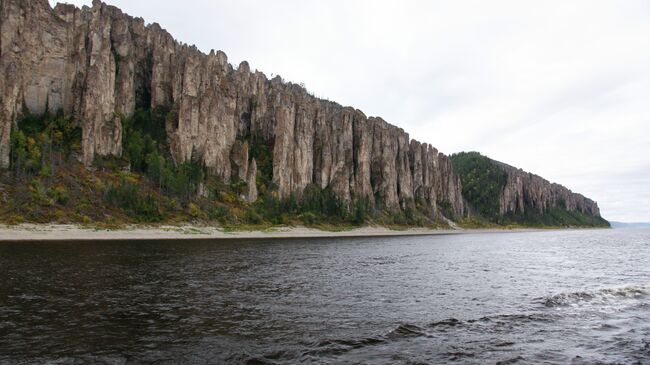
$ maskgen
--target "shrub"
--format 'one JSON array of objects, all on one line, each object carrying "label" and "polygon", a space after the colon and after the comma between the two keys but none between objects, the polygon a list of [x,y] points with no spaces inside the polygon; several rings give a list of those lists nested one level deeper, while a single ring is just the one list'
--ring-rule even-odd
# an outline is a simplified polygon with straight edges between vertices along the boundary
[{"label": "shrub", "polygon": [[188,206],[188,212],[190,216],[194,218],[198,218],[202,216],[204,214],[203,213],[199,206],[193,203],[190,203]]},{"label": "shrub", "polygon": [[246,212],[245,217],[245,219],[248,224],[260,224],[264,223],[264,220],[262,216],[253,209],[248,208]]},{"label": "shrub", "polygon": [[314,184],[310,184],[305,188],[300,205],[300,211],[304,213],[309,212],[337,219],[344,220],[347,215],[347,205],[340,199],[336,195],[330,187],[326,187],[325,189],[321,189]]},{"label": "shrub", "polygon": [[101,171],[116,172],[127,170],[129,170],[129,161],[123,158],[110,155],[105,156],[96,156],[93,162],[93,166]]},{"label": "shrub", "polygon": [[130,182],[123,178],[118,184],[113,185],[108,188],[105,194],[105,199],[106,203],[113,206],[121,209],[126,212],[129,216],[139,222],[158,222],[162,220],[164,216],[160,208],[160,203],[150,192],[146,193],[141,191],[140,185],[135,183]]},{"label": "shrub", "polygon": [[222,223],[226,223],[229,216],[229,211],[227,207],[222,205],[217,205],[208,212],[208,217],[209,219],[214,221],[218,221]]},{"label": "shrub", "polygon": [[450,202],[446,200],[445,200],[438,202],[438,207],[443,216],[444,216],[449,219],[454,220],[456,219],[453,208]]},{"label": "shrub", "polygon": [[314,225],[322,222],[320,220],[314,213],[310,212],[308,212],[301,214],[300,217],[299,217],[303,223],[307,225]]},{"label": "shrub", "polygon": [[235,179],[231,184],[230,188],[233,192],[239,196],[244,192],[247,186],[247,182],[240,179]]},{"label": "shrub", "polygon": [[369,199],[365,197],[361,198],[353,198],[352,209],[352,223],[356,225],[361,225],[365,223],[369,217],[372,211],[371,203]]},{"label": "shrub", "polygon": [[66,187],[62,185],[58,185],[48,190],[48,196],[52,198],[57,203],[63,205],[67,204],[69,200],[69,193]]}]

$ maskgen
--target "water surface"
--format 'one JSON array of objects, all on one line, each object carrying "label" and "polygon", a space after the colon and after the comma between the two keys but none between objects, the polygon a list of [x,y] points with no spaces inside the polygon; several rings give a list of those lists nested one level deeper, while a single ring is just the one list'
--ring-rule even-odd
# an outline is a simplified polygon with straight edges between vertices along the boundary
[{"label": "water surface", "polygon": [[469,234],[449,236],[213,242],[129,242],[0,244],[0,363],[109,364],[244,363],[259,364],[310,363],[410,364],[463,363],[650,363],[650,230],[593,230],[522,233]]}]

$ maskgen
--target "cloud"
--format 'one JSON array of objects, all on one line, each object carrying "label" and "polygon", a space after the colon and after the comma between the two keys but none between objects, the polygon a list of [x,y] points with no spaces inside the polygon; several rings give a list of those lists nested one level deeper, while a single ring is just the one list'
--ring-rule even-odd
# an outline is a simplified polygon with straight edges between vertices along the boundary
[{"label": "cloud", "polygon": [[[414,1],[352,1],[336,0],[313,2],[295,0],[257,1],[204,0],[180,2],[171,0],[107,1],[131,14],[159,23],[181,41],[195,44],[206,52],[213,48],[225,50],[234,65],[247,59],[253,68],[282,76],[287,80],[304,83],[316,95],[362,109],[368,115],[378,115],[447,153],[476,149],[486,155],[539,174],[599,201],[604,217],[616,220],[650,221],[650,187],[647,174],[650,157],[650,109],[647,104],[650,80],[650,0],[617,1],[613,0],[537,1],[506,0]],[[71,1],[78,5],[91,3],[87,1]]]}]

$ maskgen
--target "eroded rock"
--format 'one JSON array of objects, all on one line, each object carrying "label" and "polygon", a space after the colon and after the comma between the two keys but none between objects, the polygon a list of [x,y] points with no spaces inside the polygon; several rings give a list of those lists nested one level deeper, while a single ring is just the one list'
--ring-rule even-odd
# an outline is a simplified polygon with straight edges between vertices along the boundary
[{"label": "eroded rock", "polygon": [[[377,208],[388,210],[402,209],[416,202],[427,207],[437,215],[443,203],[457,218],[467,214],[459,180],[448,158],[430,145],[411,140],[407,133],[379,118],[368,118],[360,111],[312,96],[303,87],[282,81],[279,77],[270,80],[244,62],[234,70],[221,50],[204,54],[195,47],[177,41],[157,24],[146,25],[142,19],[130,17],[114,7],[95,1],[92,6],[79,9],[71,5],[58,5],[52,10],[47,0],[1,0],[0,9],[0,166],[7,167],[9,163],[9,139],[11,128],[20,116],[60,110],[75,120],[83,129],[83,162],[89,166],[97,155],[120,155],[122,135],[121,117],[128,117],[139,107],[159,109],[169,112],[165,126],[172,157],[177,164],[194,158],[202,161],[211,173],[229,182],[236,178],[247,182],[244,199],[250,202],[257,200],[256,177],[259,162],[251,157],[249,141],[258,140],[272,147],[273,183],[280,196],[299,195],[309,184],[331,188],[339,198],[348,203],[356,199],[367,199]],[[502,201],[502,212],[518,208],[520,195],[537,195],[541,202],[564,199],[568,206],[598,214],[597,205],[558,187],[539,187],[535,179],[514,173]]]}]

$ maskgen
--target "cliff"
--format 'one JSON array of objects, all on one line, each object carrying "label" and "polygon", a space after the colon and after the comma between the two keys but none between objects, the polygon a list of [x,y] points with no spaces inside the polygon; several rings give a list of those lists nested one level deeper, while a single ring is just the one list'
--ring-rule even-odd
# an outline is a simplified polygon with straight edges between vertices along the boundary
[{"label": "cliff", "polygon": [[580,212],[591,216],[600,217],[600,211],[596,202],[577,193],[575,193],[563,186],[549,181],[539,176],[524,171],[503,163],[494,161],[506,172],[507,180],[499,204],[499,213],[503,215],[510,213],[518,214],[526,212],[527,209],[532,209],[536,212],[542,214],[553,208],[560,208],[565,209],[570,212]]},{"label": "cliff", "polygon": [[484,156],[477,152],[462,152],[451,156],[454,169],[461,179],[463,195],[471,216],[478,216],[489,221],[504,224],[548,225],[559,226],[607,226],[607,222],[601,218],[597,203],[558,184],[552,183],[541,177]]},{"label": "cliff", "polygon": [[[137,108],[166,111],[165,129],[171,156],[176,163],[196,159],[204,163],[210,173],[226,182],[238,179],[248,182],[245,198],[253,202],[257,197],[255,183],[258,167],[248,142],[251,136],[262,139],[272,150],[272,184],[280,196],[299,195],[311,184],[330,189],[345,202],[365,197],[379,210],[403,209],[416,202],[438,215],[442,206],[449,216],[462,217],[469,213],[462,193],[461,182],[449,158],[430,145],[410,139],[408,134],[380,118],[366,116],[359,110],[316,98],[300,86],[285,82],[279,77],[270,80],[260,71],[252,71],[245,61],[235,68],[228,63],[226,54],[220,51],[204,54],[195,47],[177,41],[157,24],[146,25],[143,19],[130,17],[116,8],[96,0],[90,8],[59,4],[52,9],[47,0],[0,0],[0,167],[8,167],[10,162],[10,134],[20,117],[61,111],[82,128],[82,162],[89,167],[97,156],[122,155],[122,118],[132,115]],[[514,170],[503,196],[502,212],[516,211],[524,197],[532,197],[540,209],[562,197],[570,209],[579,209],[598,215],[597,206],[578,196]]]}]

